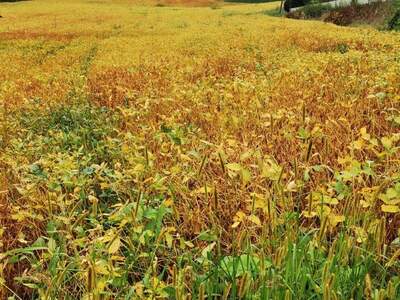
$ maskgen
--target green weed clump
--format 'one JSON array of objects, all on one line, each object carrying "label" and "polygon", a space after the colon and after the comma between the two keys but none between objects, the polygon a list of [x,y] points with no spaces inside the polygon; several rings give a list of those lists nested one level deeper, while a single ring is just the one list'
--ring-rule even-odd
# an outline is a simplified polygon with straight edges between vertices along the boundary
[{"label": "green weed clump", "polygon": [[[113,111],[79,102],[71,106],[57,105],[46,110],[40,109],[35,105],[13,115],[11,127],[21,128],[10,142],[3,157],[3,170],[12,175],[18,187],[8,199],[12,205],[11,217],[19,223],[29,221],[39,225],[33,232],[21,227],[18,237],[19,248],[15,246],[2,254],[6,267],[28,264],[30,270],[13,278],[15,283],[33,290],[35,295],[44,299],[63,299],[116,297],[121,299],[158,297],[183,300],[189,293],[199,299],[218,297],[229,299],[285,299],[289,297],[306,300],[311,297],[357,299],[367,296],[394,299],[400,296],[397,253],[385,245],[385,225],[388,219],[374,220],[371,215],[355,215],[350,180],[359,180],[366,174],[374,180],[374,167],[369,163],[351,162],[352,168],[336,173],[332,187],[336,192],[335,199],[321,192],[307,192],[309,200],[298,202],[298,197],[303,193],[311,172],[321,172],[325,167],[316,165],[304,168],[304,174],[287,185],[282,181],[283,169],[273,161],[266,161],[263,171],[271,184],[269,193],[280,196],[264,200],[261,194],[253,193],[248,214],[240,210],[234,217],[232,227],[238,229],[230,247],[224,244],[224,229],[215,225],[189,238],[179,235],[174,224],[180,219],[175,202],[178,185],[167,185],[161,174],[155,173],[151,182],[145,182],[155,165],[155,158],[140,137],[123,130],[126,125],[126,112]],[[173,147],[181,148],[196,129],[162,124],[154,139],[166,138]],[[251,174],[241,164],[225,162],[220,155],[220,166],[233,183],[248,184]],[[399,208],[392,205],[394,194],[400,194],[400,182],[396,179],[381,186],[381,198],[389,204],[382,210],[390,212]],[[218,218],[220,203],[217,186],[205,187],[198,191],[212,202],[213,211],[208,212],[211,223]],[[194,177],[201,176],[210,158],[204,157]],[[339,216],[332,210],[338,203],[343,198],[344,214]],[[313,147],[310,139],[304,159],[310,161]],[[282,204],[293,209],[280,212],[277,206]],[[36,239],[32,244],[24,246],[24,239]],[[320,225],[310,229],[310,222]],[[299,163],[295,172],[302,170]],[[364,139],[371,138],[362,132]],[[389,141],[384,141],[390,150]]]}]

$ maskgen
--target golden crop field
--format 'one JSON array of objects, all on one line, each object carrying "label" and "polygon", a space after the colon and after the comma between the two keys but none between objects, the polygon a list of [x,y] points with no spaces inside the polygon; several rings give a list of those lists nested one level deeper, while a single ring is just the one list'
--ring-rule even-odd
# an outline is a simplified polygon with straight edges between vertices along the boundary
[{"label": "golden crop field", "polygon": [[346,28],[315,21],[292,20],[268,15],[280,3],[252,4],[244,5],[205,1],[50,0],[37,0],[0,4],[0,184],[0,299],[198,299],[400,299],[400,35],[368,28]]}]

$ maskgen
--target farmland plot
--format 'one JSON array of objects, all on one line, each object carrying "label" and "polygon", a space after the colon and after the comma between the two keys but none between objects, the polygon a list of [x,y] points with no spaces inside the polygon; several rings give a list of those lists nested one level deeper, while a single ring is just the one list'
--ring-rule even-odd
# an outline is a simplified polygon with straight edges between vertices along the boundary
[{"label": "farmland plot", "polygon": [[399,261],[400,251],[400,35],[371,29],[345,28],[318,22],[269,17],[264,13],[280,4],[236,5],[206,4],[194,1],[178,6],[142,1],[61,1],[40,0],[0,4],[0,270],[0,298],[31,299],[361,299],[398,299],[400,295]]}]

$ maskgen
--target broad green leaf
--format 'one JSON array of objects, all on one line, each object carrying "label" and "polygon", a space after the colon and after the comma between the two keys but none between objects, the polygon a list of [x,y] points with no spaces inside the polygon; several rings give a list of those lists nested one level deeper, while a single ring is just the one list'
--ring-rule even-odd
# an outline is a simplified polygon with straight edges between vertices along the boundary
[{"label": "broad green leaf", "polygon": [[216,235],[213,233],[209,231],[205,231],[201,232],[198,236],[198,239],[203,241],[207,241],[211,242],[212,241],[216,241],[218,239],[217,235]]}]

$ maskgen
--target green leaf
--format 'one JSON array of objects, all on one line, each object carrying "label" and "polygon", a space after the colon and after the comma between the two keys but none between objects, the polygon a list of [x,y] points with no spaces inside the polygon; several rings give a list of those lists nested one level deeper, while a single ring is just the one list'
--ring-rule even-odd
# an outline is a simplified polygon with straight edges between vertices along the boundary
[{"label": "green leaf", "polygon": [[[257,274],[260,272],[260,268],[261,262],[257,256],[244,254],[236,257],[232,256],[227,256],[222,259],[220,263],[221,268],[228,276],[236,278],[241,276],[247,272],[251,272]],[[269,268],[272,264],[269,261],[264,261],[264,266]]]},{"label": "green leaf", "polygon": [[216,234],[215,236],[215,234],[208,231],[204,231],[202,232],[198,235],[198,239],[204,241],[210,241],[208,242],[216,241],[218,238]]},{"label": "green leaf", "polygon": [[57,246],[56,241],[52,238],[50,238],[48,242],[48,248],[49,252],[53,252],[51,253],[55,252]]}]

